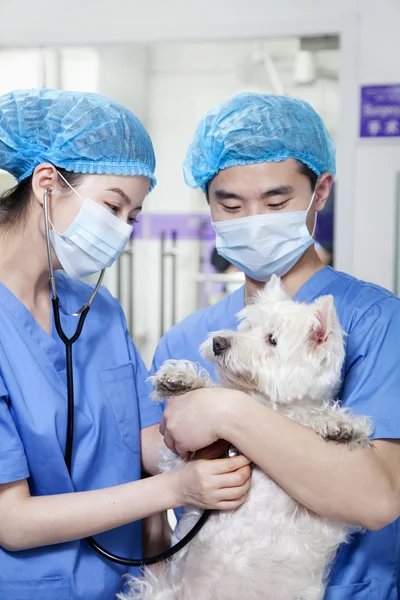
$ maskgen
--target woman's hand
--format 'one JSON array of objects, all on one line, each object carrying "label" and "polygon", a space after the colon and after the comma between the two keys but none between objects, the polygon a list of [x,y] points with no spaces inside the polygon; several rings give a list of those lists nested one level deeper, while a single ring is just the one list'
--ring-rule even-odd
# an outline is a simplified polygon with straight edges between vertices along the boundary
[{"label": "woman's hand", "polygon": [[211,460],[196,459],[182,465],[175,470],[177,491],[179,499],[179,504],[185,505],[189,504],[204,509],[231,510],[237,508],[245,501],[251,482],[251,474],[250,461],[244,456],[240,455],[235,457]]},{"label": "woman's hand", "polygon": [[175,453],[185,458],[189,452],[196,451],[211,445],[219,439],[224,437],[226,421],[238,414],[238,409],[247,401],[251,402],[251,399],[241,392],[217,387],[215,388],[205,388],[192,391],[180,396],[169,398],[160,425],[160,431],[164,437],[165,444]]}]

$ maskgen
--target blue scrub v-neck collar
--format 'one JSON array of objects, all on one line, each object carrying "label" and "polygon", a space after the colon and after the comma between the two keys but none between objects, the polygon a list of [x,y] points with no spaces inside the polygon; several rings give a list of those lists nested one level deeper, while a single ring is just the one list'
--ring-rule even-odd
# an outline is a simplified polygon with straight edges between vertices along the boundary
[{"label": "blue scrub v-neck collar", "polygon": [[302,286],[294,297],[293,300],[297,302],[308,303],[312,302],[317,298],[322,295],[323,290],[334,280],[337,278],[337,273],[331,267],[327,266],[318,271],[308,280]]},{"label": "blue scrub v-neck collar", "polygon": [[[310,303],[320,296],[322,291],[335,279],[337,278],[337,274],[335,270],[328,266],[327,266],[314,273],[303,285],[292,299],[297,302]],[[228,312],[235,315],[245,307],[245,286],[243,286],[231,294],[229,298],[229,307]]]}]

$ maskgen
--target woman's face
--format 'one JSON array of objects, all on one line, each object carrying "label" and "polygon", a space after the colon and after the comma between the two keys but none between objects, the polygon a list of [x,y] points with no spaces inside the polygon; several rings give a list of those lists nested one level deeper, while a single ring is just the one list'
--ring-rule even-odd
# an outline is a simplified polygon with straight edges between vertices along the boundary
[{"label": "woman's face", "polygon": [[[150,182],[148,178],[141,176],[128,176],[98,175],[84,175],[74,189],[83,199],[89,198],[93,201],[103,206],[123,222],[133,225],[142,208],[144,200],[149,190]],[[60,233],[64,233],[76,216],[82,205],[82,199],[65,185],[60,185],[60,175],[57,174],[58,180],[56,186],[52,186],[53,191],[50,196],[49,210],[52,223],[55,229]]]}]

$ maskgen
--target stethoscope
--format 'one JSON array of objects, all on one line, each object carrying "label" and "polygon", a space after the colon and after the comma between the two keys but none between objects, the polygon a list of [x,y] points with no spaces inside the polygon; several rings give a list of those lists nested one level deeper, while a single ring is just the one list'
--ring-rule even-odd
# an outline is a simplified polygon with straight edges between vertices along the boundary
[{"label": "stethoscope", "polygon": [[[67,394],[68,399],[65,462],[69,474],[71,477],[74,428],[74,397],[73,364],[72,346],[79,338],[82,332],[83,326],[93,301],[97,294],[103,279],[106,270],[102,270],[95,287],[88,301],[76,312],[71,315],[64,310],[57,294],[56,284],[52,261],[52,251],[50,242],[49,223],[49,210],[48,201],[49,191],[47,188],[44,192],[44,213],[49,275],[49,284],[52,296],[51,300],[53,310],[55,327],[58,335],[65,346],[66,354]],[[90,547],[103,557],[113,562],[121,565],[138,567],[155,564],[171,557],[185,547],[201,529],[213,511],[205,510],[196,524],[180,541],[166,551],[151,557],[143,558],[126,558],[113,554],[97,543],[93,537],[87,537],[86,541]],[[80,317],[74,334],[70,338],[66,335],[62,327],[60,317],[60,309],[67,316]]]}]

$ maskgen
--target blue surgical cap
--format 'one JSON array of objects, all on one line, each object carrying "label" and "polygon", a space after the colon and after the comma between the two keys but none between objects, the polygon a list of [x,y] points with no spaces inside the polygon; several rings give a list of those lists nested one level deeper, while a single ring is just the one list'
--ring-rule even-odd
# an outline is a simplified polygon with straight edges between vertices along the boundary
[{"label": "blue surgical cap", "polygon": [[196,131],[194,139],[187,152],[184,163],[184,175],[186,183],[193,188],[202,187],[205,192],[207,184],[220,170],[235,166],[266,162],[280,162],[290,158],[297,159],[306,165],[319,176],[326,171],[335,176],[335,145],[322,120],[307,102],[287,97],[249,93],[245,93],[233,97],[208,112],[201,121]]},{"label": "blue surgical cap", "polygon": [[143,175],[151,180],[151,190],[157,181],[154,176],[155,164],[155,156],[150,138],[139,119],[123,106],[104,97],[96,94],[44,89],[32,89],[11,92],[0,97],[0,168],[10,172],[19,182],[31,175],[38,164],[47,162],[69,171],[86,174]]}]

